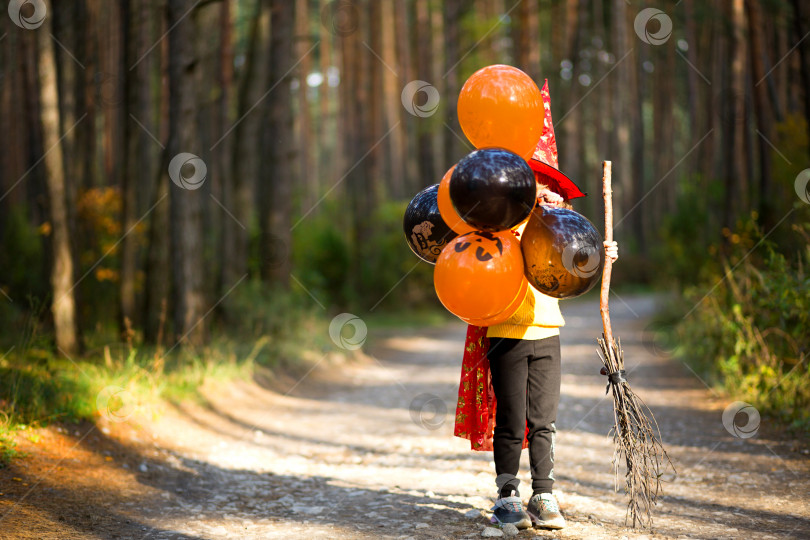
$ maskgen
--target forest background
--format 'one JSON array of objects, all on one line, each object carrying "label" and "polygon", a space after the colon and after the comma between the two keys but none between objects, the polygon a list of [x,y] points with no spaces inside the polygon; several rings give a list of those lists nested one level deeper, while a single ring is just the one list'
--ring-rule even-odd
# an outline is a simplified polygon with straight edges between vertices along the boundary
[{"label": "forest background", "polygon": [[[401,221],[407,203],[472,149],[457,123],[456,100],[466,77],[485,65],[505,63],[520,67],[540,85],[548,79],[561,169],[591,196],[576,202],[575,209],[601,224],[601,160],[613,160],[616,234],[623,253],[614,273],[618,293],[664,291],[666,309],[647,333],[650,348],[682,358],[702,379],[801,430],[810,427],[810,369],[807,359],[810,330],[810,122],[810,6],[800,0],[635,1],[535,0],[11,0],[0,27],[0,435],[24,424],[93,417],[104,389],[121,388],[143,400],[190,395],[206,379],[250,375],[255,367],[300,369],[388,324],[430,324],[446,319],[432,289],[432,266],[417,260],[404,243]],[[347,311],[360,320],[330,338],[330,322]]]}]

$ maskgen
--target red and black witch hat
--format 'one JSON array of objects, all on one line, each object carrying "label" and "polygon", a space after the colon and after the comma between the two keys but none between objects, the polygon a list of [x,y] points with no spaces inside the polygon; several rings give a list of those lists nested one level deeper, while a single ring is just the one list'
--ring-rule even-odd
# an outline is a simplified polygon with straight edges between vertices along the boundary
[{"label": "red and black witch hat", "polygon": [[560,194],[566,201],[587,195],[577,187],[575,183],[559,170],[557,148],[550,108],[550,97],[547,79],[541,91],[545,109],[545,116],[543,133],[532,157],[528,162],[535,173],[535,177],[538,182],[546,185],[553,191]]}]

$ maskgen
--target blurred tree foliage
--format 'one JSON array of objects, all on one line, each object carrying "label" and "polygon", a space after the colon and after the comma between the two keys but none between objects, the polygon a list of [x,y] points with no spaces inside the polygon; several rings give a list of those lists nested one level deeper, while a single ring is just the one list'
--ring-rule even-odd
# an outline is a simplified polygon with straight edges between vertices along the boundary
[{"label": "blurred tree foliage", "polygon": [[[798,198],[793,183],[810,158],[810,16],[806,2],[781,0],[660,1],[652,18],[645,3],[624,1],[492,0],[222,0],[216,3],[187,0],[47,1],[47,27],[28,30],[7,23],[0,49],[0,339],[7,348],[19,343],[22,330],[34,315],[50,341],[56,327],[56,300],[75,298],[78,342],[92,353],[101,342],[203,347],[217,333],[242,332],[281,341],[288,328],[261,317],[266,308],[327,318],[346,309],[359,314],[438,306],[432,287],[432,268],[409,253],[400,221],[408,201],[472,149],[456,122],[455,103],[462,84],[473,71],[492,63],[513,63],[550,88],[561,167],[590,197],[575,202],[576,210],[601,223],[600,162],[613,160],[617,240],[623,247],[616,282],[712,292],[696,311],[716,349],[703,351],[720,365],[755,353],[752,348],[729,353],[741,317],[762,332],[779,325],[799,342],[805,319],[770,320],[765,314],[794,312],[784,303],[802,300],[786,293],[803,270],[806,238],[798,233],[810,219],[810,206]],[[207,178],[193,191],[168,175],[169,162],[179,153],[191,153],[206,164]],[[406,110],[402,101],[421,104],[423,96],[402,96],[403,87],[421,79],[440,92],[439,108],[421,117]],[[742,297],[715,283],[736,265]],[[65,178],[55,178],[49,143],[55,139],[63,157]],[[54,263],[67,249],[74,263],[69,277]],[[780,286],[755,288],[758,271]],[[54,277],[74,286],[55,294]],[[54,222],[71,234],[56,240]],[[775,347],[773,355],[795,355],[792,349]],[[59,103],[49,104],[55,84]]]}]

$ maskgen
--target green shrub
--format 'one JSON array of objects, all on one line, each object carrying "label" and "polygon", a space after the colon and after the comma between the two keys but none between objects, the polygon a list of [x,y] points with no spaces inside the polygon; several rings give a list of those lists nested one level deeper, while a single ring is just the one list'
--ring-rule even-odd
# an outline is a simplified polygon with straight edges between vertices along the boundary
[{"label": "green shrub", "polygon": [[358,298],[362,299],[364,308],[369,309],[373,308],[383,310],[438,306],[433,285],[433,266],[419,259],[410,249],[405,238],[402,225],[403,217],[409,201],[388,202],[380,206],[373,216],[374,229],[371,244],[364,254],[361,268],[362,288],[358,292]]},{"label": "green shrub", "polygon": [[321,214],[309,217],[294,230],[292,256],[294,270],[293,275],[324,305],[346,306],[350,291],[349,277],[351,261],[350,248],[351,241],[350,233],[346,227],[340,225],[340,220],[331,218],[337,214],[339,210],[328,208]]},{"label": "green shrub", "polygon": [[315,350],[324,351],[332,347],[328,331],[331,314],[319,306],[308,294],[293,283],[290,292],[277,287],[269,286],[257,279],[242,284],[223,304],[223,319],[227,332],[223,332],[237,347],[236,353],[241,357],[249,357],[269,366],[284,365],[288,366],[299,363],[307,351]]},{"label": "green shrub", "polygon": [[350,226],[340,221],[340,208],[327,208],[317,216],[312,216],[294,230],[293,261],[293,274],[315,298],[331,310],[354,310],[420,308],[434,308],[438,306],[433,289],[433,266],[422,261],[411,252],[404,237],[402,221],[408,201],[382,203],[371,217],[372,231],[365,245],[353,247],[353,237]]},{"label": "green shrub", "polygon": [[[754,236],[742,235],[737,244],[745,247],[755,239],[759,245],[745,258],[747,250],[737,249],[730,260],[724,262],[722,271],[700,286],[689,289],[686,294],[687,304],[698,306],[676,327],[681,345],[678,352],[698,369],[707,373],[713,382],[735,397],[751,403],[762,412],[791,423],[795,426],[810,430],[810,363],[807,337],[810,333],[810,266],[810,246],[806,245],[803,253],[785,255],[778,250],[776,244]],[[793,227],[796,234],[810,241],[810,224]]]}]

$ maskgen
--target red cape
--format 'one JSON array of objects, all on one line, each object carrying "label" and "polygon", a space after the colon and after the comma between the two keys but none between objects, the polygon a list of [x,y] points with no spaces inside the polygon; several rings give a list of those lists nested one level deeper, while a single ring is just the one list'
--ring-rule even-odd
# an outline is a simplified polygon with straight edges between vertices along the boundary
[{"label": "red cape", "polygon": [[[492,387],[489,363],[486,354],[489,348],[489,341],[486,335],[487,328],[470,325],[468,328],[462,367],[455,421],[454,436],[470,440],[472,450],[483,451],[492,451],[493,434],[495,422],[496,401]],[[523,448],[527,448],[527,440],[524,434]]]}]

